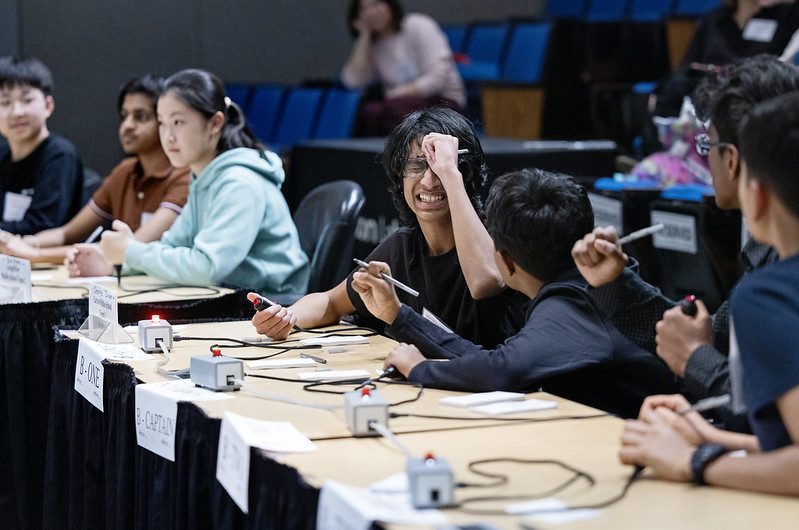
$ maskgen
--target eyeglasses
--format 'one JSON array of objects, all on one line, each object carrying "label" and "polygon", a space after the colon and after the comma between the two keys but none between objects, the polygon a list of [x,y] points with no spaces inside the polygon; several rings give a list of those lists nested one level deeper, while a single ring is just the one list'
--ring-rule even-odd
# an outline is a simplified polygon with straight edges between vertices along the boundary
[{"label": "eyeglasses", "polygon": [[726,142],[711,142],[708,134],[702,133],[695,136],[695,145],[697,153],[702,156],[707,156],[709,152],[712,147],[718,147],[720,148],[725,147],[730,143]]},{"label": "eyeglasses", "polygon": [[415,178],[419,178],[426,172],[429,167],[427,159],[421,154],[420,156],[406,159],[404,164],[403,175],[404,177]]}]

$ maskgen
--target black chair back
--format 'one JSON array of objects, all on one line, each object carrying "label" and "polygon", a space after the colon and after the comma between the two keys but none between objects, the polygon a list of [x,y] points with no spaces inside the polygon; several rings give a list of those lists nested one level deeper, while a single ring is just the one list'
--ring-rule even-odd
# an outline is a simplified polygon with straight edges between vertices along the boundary
[{"label": "black chair back", "polygon": [[360,185],[346,179],[323,184],[315,188],[301,200],[293,217],[298,232],[301,245],[311,262],[308,292],[326,291],[341,282],[354,267],[352,263],[352,252],[357,219],[365,201],[364,193]]}]

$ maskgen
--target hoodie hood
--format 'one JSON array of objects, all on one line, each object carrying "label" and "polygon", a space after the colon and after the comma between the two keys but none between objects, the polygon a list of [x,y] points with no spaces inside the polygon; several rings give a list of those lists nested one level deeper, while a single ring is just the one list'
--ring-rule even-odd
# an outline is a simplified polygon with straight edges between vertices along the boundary
[{"label": "hoodie hood", "polygon": [[211,185],[215,176],[223,172],[229,167],[246,168],[260,175],[280,189],[285,179],[285,174],[280,157],[271,151],[259,151],[248,148],[236,148],[224,152],[213,159],[199,175],[192,174],[198,188],[203,189]]}]

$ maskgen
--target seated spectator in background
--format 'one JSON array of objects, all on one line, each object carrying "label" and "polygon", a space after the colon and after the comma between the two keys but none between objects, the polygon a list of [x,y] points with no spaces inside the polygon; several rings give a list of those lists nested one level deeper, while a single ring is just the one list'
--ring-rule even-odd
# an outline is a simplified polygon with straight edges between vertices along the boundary
[{"label": "seated spectator in background", "polygon": [[[740,136],[742,167],[738,190],[741,209],[754,238],[775,248],[781,260],[745,277],[733,291],[730,313],[734,322],[733,340],[738,346],[739,356],[731,356],[730,362],[742,371],[742,385],[733,384],[733,403],[742,397],[755,436],[723,431],[711,425],[697,413],[679,414],[689,403],[681,396],[654,396],[645,402],[638,421],[626,422],[620,455],[622,463],[651,467],[662,478],[765,492],[799,496],[799,357],[795,354],[799,339],[799,174],[794,158],[799,150],[799,93],[792,92],[758,104],[743,121]],[[745,449],[746,455],[733,457],[729,451]]]},{"label": "seated spectator in background", "polygon": [[[174,167],[188,166],[192,174],[187,204],[170,229],[163,234],[160,241],[145,242],[137,241],[130,227],[120,220],[113,221],[113,231],[104,231],[100,246],[107,260],[114,264],[125,264],[125,272],[146,274],[182,284],[204,286],[226,284],[238,287],[262,289],[269,293],[304,293],[307,288],[308,259],[301,249],[296,229],[280,189],[285,177],[279,156],[267,150],[252,136],[241,109],[225,95],[224,85],[218,77],[203,70],[182,70],[169,78],[156,104],[161,144]],[[81,257],[88,245],[79,245],[78,259],[69,267],[72,275],[82,274]]]},{"label": "seated spectator in background", "polygon": [[653,109],[656,116],[678,116],[684,96],[691,96],[704,75],[738,59],[765,53],[779,57],[785,49],[794,33],[799,27],[799,2],[791,0],[724,0],[721,6],[713,10],[699,20],[693,38],[678,70],[661,82],[656,92],[656,103]]},{"label": "seated spectator in background", "polygon": [[466,99],[464,84],[456,68],[447,37],[431,17],[418,13],[405,14],[399,0],[351,0],[348,13],[348,26],[356,42],[341,74],[341,81],[346,87],[364,89],[376,80],[382,85],[383,99],[365,102],[361,108],[360,134],[364,136],[380,136],[388,134],[410,111],[436,106],[444,106],[457,110],[465,109]]},{"label": "seated spectator in background", "polygon": [[[27,235],[64,224],[81,208],[83,181],[83,167],[76,149],[69,141],[49,131],[47,121],[54,109],[52,73],[42,62],[34,58],[0,57],[0,132],[9,144],[0,150],[0,230],[13,234]],[[9,234],[0,232],[0,241],[9,239]]]},{"label": "seated spectator in background", "polygon": [[[0,242],[0,252],[26,259],[32,262],[63,263],[72,244],[84,241],[96,228],[110,223],[115,219],[120,219],[131,227],[137,240],[145,242],[159,239],[164,231],[169,228],[182,209],[188,194],[189,168],[174,169],[170,163],[160,144],[155,108],[156,101],[163,86],[163,80],[145,76],[129,80],[123,85],[118,95],[117,108],[120,117],[119,138],[125,153],[132,156],[122,161],[103,182],[88,204],[63,226],[47,229],[32,235],[10,238],[4,243]],[[89,275],[107,274],[112,268],[110,264],[104,264],[101,269]]]},{"label": "seated spectator in background", "polygon": [[[712,317],[702,301],[697,301],[697,317],[686,316],[676,302],[662,295],[659,289],[644,282],[633,267],[627,267],[628,257],[617,243],[618,237],[613,227],[598,227],[576,243],[572,252],[579,270],[593,288],[589,290],[623,334],[638,344],[661,357],[676,375],[682,378],[682,391],[692,400],[728,393],[730,384],[727,357],[729,342],[728,305],[725,301]],[[799,70],[783,63],[773,56],[761,55],[729,65],[719,73],[705,80],[698,90],[697,107],[701,118],[710,120],[707,137],[699,139],[696,147],[708,155],[717,205],[724,209],[740,209],[737,191],[741,169],[738,129],[741,121],[756,103],[799,89]],[[749,272],[776,260],[776,253],[765,243],[750,240],[744,247],[741,254]],[[747,429],[745,424],[735,428]]]},{"label": "seated spectator in background", "polygon": [[493,258],[507,285],[532,299],[527,311],[527,320],[520,332],[493,349],[486,349],[434,325],[400,302],[392,286],[379,275],[393,272],[387,263],[372,261],[367,271],[355,273],[352,285],[370,311],[389,325],[385,332],[396,340],[412,344],[401,344],[386,356],[384,367],[393,366],[410,381],[429,387],[472,392],[501,390],[527,392],[543,390],[626,417],[634,416],[645,397],[660,389],[675,388],[672,375],[662,362],[636,346],[617,331],[587,292],[570,256],[571,245],[594,223],[592,208],[585,189],[569,177],[538,170],[526,170],[500,176],[492,185],[487,202],[487,226],[495,247]]},{"label": "seated spectator in background", "polygon": [[[502,342],[522,325],[524,299],[507,289],[491,255],[493,246],[481,219],[483,210],[480,192],[486,181],[487,173],[482,148],[470,122],[455,111],[445,108],[431,108],[412,113],[388,137],[382,155],[382,162],[390,180],[390,192],[403,226],[383,241],[365,260],[388,262],[395,278],[420,292],[417,298],[403,291],[399,293],[401,300],[416,312],[430,311],[457,333],[477,343],[492,347]],[[285,338],[296,324],[305,328],[336,324],[343,317],[357,310],[357,323],[381,331],[385,325],[372,314],[352,287],[352,275],[328,292],[308,294],[289,308],[274,306],[257,313],[252,320],[258,332],[279,339]],[[467,154],[457,154],[458,149],[468,149]],[[250,293],[251,301],[258,295]]]}]

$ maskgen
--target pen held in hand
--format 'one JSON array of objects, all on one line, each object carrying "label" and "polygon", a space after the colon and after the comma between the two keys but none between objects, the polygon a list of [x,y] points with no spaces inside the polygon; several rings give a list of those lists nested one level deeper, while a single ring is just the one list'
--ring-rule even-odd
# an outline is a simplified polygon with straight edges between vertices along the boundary
[{"label": "pen held in hand", "polygon": [[[415,297],[419,297],[419,292],[409,287],[402,283],[385,273],[381,273],[381,277],[385,280],[404,291],[410,294]],[[354,257],[353,261],[361,267],[369,269],[369,264]]]},{"label": "pen held in hand", "polygon": [[86,244],[94,243],[103,231],[103,226],[101,225],[94,230],[84,242]]},{"label": "pen held in hand", "polygon": [[722,394],[724,395],[715,396],[704,399],[701,400],[687,408],[677,411],[677,414],[682,416],[690,412],[701,412],[721,407],[730,403],[731,399],[730,394]]},{"label": "pen held in hand", "polygon": [[658,232],[666,226],[662,223],[658,223],[649,227],[638,230],[631,233],[619,239],[618,242],[619,245],[623,245]]}]

